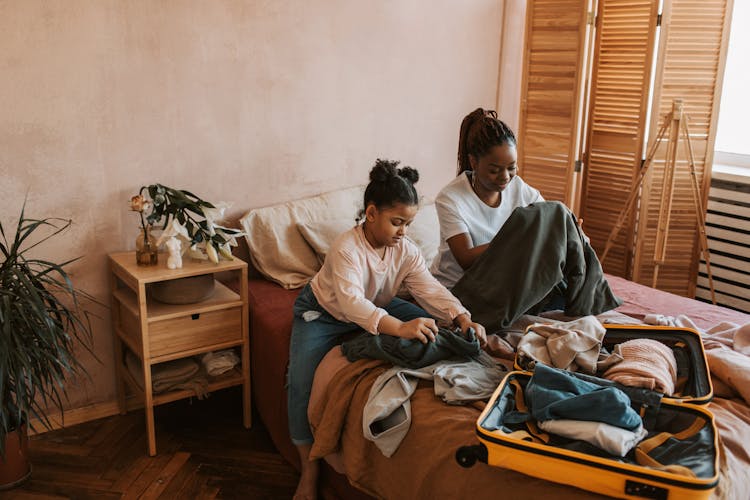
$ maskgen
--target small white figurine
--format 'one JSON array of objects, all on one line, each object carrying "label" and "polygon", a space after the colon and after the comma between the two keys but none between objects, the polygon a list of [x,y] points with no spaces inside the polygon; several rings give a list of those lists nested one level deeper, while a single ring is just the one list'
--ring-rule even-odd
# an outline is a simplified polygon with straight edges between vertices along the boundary
[{"label": "small white figurine", "polygon": [[174,269],[182,268],[182,255],[189,246],[190,242],[190,238],[185,227],[179,223],[176,219],[172,219],[167,227],[162,233],[157,242],[157,246],[165,245],[168,252],[167,268]]},{"label": "small white figurine", "polygon": [[168,251],[168,255],[167,264],[168,269],[175,269],[182,268],[182,253],[181,249],[182,245],[181,241],[177,237],[173,236],[168,238],[165,244]]}]

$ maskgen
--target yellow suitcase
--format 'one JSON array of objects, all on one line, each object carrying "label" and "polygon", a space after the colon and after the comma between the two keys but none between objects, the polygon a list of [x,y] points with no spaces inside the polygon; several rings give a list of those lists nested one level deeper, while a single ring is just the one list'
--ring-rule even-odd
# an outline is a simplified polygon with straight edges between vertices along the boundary
[{"label": "yellow suitcase", "polygon": [[[528,412],[523,391],[533,375],[532,371],[512,371],[506,375],[477,421],[476,431],[480,444],[461,447],[456,453],[456,459],[461,466],[470,467],[478,460],[490,465],[514,470],[532,476],[619,498],[642,499],[707,499],[718,483],[719,452],[717,432],[712,414],[702,406],[712,398],[712,387],[700,335],[693,330],[685,328],[621,325],[605,325],[607,329],[603,344],[610,349],[616,344],[635,338],[653,338],[671,347],[678,362],[678,376],[683,391],[676,397],[665,397],[652,391],[631,391],[631,405],[641,416],[649,435],[623,458],[610,455],[589,444],[545,433],[539,430],[533,421],[509,424],[502,420],[511,411]],[[598,381],[594,376],[576,375],[588,381]],[[517,369],[529,360],[516,359]],[[611,385],[615,383],[598,378],[602,384]]]}]

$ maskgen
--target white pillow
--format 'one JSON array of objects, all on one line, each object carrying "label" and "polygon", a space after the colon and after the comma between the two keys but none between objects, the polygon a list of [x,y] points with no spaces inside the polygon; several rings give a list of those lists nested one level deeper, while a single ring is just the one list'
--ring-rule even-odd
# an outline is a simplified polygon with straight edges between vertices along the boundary
[{"label": "white pillow", "polygon": [[407,235],[419,248],[426,262],[428,269],[437,255],[440,241],[439,224],[436,209],[434,203],[420,205],[417,215],[407,231]]},{"label": "white pillow", "polygon": [[[319,221],[347,221],[342,231],[352,227],[354,219],[359,212],[363,201],[364,185],[330,192],[308,198],[250,210],[240,220],[250,252],[250,258],[255,268],[268,279],[290,289],[303,286],[315,275],[321,265],[317,250],[313,250],[313,243],[308,244],[297,225]],[[436,256],[439,239],[439,226],[434,204],[423,204],[407,234],[417,243],[429,265]],[[335,236],[331,237],[333,230],[315,242],[323,250],[325,239],[329,248]],[[320,253],[327,253],[327,248]]]},{"label": "white pillow", "polygon": [[320,264],[322,265],[333,241],[341,234],[355,226],[355,221],[350,217],[345,219],[339,219],[316,221],[297,223],[296,227],[304,239],[314,251]]}]

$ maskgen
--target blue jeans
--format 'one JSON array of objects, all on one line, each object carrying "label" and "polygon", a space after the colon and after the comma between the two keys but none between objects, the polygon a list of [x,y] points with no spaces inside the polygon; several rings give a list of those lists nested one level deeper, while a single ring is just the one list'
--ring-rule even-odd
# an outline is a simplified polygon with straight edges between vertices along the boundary
[{"label": "blue jeans", "polygon": [[[327,352],[340,343],[340,339],[345,334],[363,329],[356,324],[340,321],[329,314],[318,302],[308,283],[294,303],[294,316],[290,346],[290,357],[287,378],[288,413],[290,435],[295,446],[313,443],[313,439],[307,415],[307,411],[314,374],[318,365]],[[391,315],[403,321],[409,321],[416,318],[431,316],[419,306],[395,297],[384,309]],[[307,312],[318,312],[319,316],[309,321],[305,320],[302,315]]]}]

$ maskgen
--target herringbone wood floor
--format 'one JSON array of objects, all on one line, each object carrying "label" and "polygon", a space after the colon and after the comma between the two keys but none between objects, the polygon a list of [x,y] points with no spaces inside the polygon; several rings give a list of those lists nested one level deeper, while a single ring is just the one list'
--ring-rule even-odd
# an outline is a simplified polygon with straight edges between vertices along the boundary
[{"label": "herringbone wood floor", "polygon": [[157,447],[158,456],[148,457],[146,451],[145,418],[142,410],[135,410],[123,416],[114,416],[32,437],[30,445],[33,470],[31,478],[17,489],[0,492],[1,499],[60,499],[157,498],[164,499],[243,498],[291,498],[298,479],[297,473],[276,451],[259,419],[254,416],[252,430],[243,429],[241,421],[241,394],[237,387],[213,393],[207,400],[185,400],[158,407],[155,411]]}]

